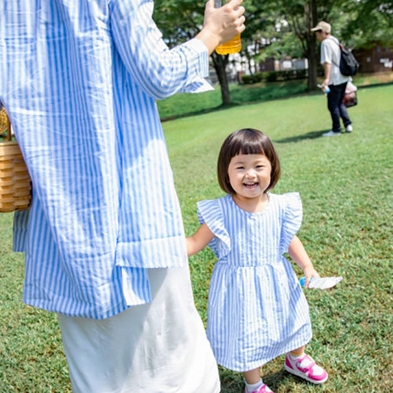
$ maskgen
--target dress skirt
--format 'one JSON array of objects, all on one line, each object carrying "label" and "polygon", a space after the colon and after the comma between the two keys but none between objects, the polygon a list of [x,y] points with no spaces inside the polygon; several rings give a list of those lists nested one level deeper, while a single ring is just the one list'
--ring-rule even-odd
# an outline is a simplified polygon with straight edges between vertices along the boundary
[{"label": "dress skirt", "polygon": [[73,393],[219,393],[220,386],[217,366],[200,317],[195,307],[189,275],[189,269],[187,264],[184,268],[162,269],[149,269],[149,275],[153,300],[150,304],[134,306],[123,312],[107,319],[99,320],[66,316],[58,313],[58,318],[62,334],[64,348],[68,362]]}]

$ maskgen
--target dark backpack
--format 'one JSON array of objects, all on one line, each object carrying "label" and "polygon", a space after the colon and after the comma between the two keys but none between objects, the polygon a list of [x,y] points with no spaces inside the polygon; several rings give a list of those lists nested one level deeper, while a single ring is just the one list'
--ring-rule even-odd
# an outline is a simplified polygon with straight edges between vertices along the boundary
[{"label": "dark backpack", "polygon": [[341,43],[339,44],[341,53],[339,66],[341,74],[345,76],[353,76],[357,73],[359,68],[359,64],[350,49],[349,49],[342,44]]}]

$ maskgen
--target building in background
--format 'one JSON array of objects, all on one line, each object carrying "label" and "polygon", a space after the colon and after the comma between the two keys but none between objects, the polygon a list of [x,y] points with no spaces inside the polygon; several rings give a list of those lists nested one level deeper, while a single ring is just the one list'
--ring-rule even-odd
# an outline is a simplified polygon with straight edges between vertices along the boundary
[{"label": "building in background", "polygon": [[373,47],[365,49],[358,49],[353,51],[354,54],[360,65],[359,72],[364,73],[376,73],[393,71],[393,47],[385,46],[376,43]]}]

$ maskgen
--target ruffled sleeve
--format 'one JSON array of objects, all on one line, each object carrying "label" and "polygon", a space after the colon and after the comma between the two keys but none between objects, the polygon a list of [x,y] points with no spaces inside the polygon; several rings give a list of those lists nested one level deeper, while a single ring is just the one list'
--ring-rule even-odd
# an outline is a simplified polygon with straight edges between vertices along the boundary
[{"label": "ruffled sleeve", "polygon": [[209,228],[215,236],[209,245],[214,252],[217,258],[222,258],[226,256],[229,252],[231,247],[230,242],[230,238],[227,230],[224,224],[224,219],[222,207],[219,200],[205,200],[197,203],[198,219],[201,224],[206,223]]},{"label": "ruffled sleeve", "polygon": [[281,236],[280,249],[281,253],[286,253],[288,250],[288,248],[294,237],[300,228],[302,221],[302,215],[303,213],[302,204],[299,193],[294,192],[281,195],[283,206],[283,210],[282,229]]}]

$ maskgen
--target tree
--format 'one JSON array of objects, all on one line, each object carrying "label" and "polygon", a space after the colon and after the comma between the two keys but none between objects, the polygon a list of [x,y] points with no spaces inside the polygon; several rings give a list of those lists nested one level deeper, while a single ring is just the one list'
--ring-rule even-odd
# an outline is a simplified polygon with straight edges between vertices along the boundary
[{"label": "tree", "polygon": [[315,35],[309,30],[321,20],[331,23],[333,30],[333,34],[353,48],[370,46],[376,42],[392,45],[393,39],[393,0],[265,0],[264,5],[274,5],[277,18],[277,23],[280,27],[280,34],[277,35],[274,43],[269,51],[282,55],[287,54],[293,56],[298,54],[298,48],[294,45],[293,35],[299,40],[302,57],[308,58],[308,90],[314,90],[317,83],[317,71],[319,64],[319,57]]},{"label": "tree", "polygon": [[[276,21],[281,27],[281,35],[279,40],[274,45],[281,48],[285,47],[285,42],[289,40],[292,42],[291,34],[295,36],[300,44],[301,52],[301,56],[308,59],[308,78],[307,87],[309,91],[315,89],[317,82],[317,70],[319,62],[315,35],[311,32],[311,28],[315,26],[320,20],[324,20],[328,21],[330,12],[341,0],[265,0],[276,6],[276,12],[280,15],[280,19]],[[285,21],[284,25],[281,21]]]},{"label": "tree", "polygon": [[[203,21],[205,5],[206,1],[174,0],[155,0],[155,9],[153,17],[161,31],[169,47],[172,47],[182,43],[196,36],[203,26]],[[224,56],[219,55],[213,51],[211,56],[213,64],[220,86],[223,106],[231,103],[228,79],[226,73],[226,67],[228,63],[228,55]]]},{"label": "tree", "polygon": [[358,2],[348,1],[347,6],[347,13],[350,17],[343,24],[341,34],[354,47],[369,47],[377,42],[383,44],[392,45],[393,41],[393,0],[359,0]]},{"label": "tree", "polygon": [[[196,36],[202,27],[205,5],[207,0],[198,1],[184,0],[155,0],[155,9],[153,17],[161,31],[169,47],[172,47]],[[266,6],[259,0],[245,0],[243,4],[247,11],[246,29],[242,34],[242,42],[243,44],[242,55],[250,60],[255,55],[255,51],[250,51],[250,47],[255,46],[259,46],[261,36],[259,33],[266,26],[274,22],[267,10]],[[213,66],[217,75],[221,90],[222,105],[231,105],[229,85],[226,70],[229,60],[229,55],[222,56],[213,51],[211,57]]]},{"label": "tree", "polygon": [[227,106],[231,104],[230,92],[229,87],[229,83],[227,75],[226,70],[229,60],[229,55],[220,55],[215,52],[214,51],[211,55],[213,64],[213,68],[215,69],[218,80],[220,85],[222,102],[222,106]]},{"label": "tree", "polygon": [[[353,48],[370,45],[376,42],[387,43],[392,43],[393,31],[393,0],[244,0],[243,4],[246,9],[246,29],[242,34],[243,48],[241,54],[250,64],[253,59],[256,61],[273,53],[279,56],[303,57],[308,59],[308,90],[315,89],[317,82],[317,72],[319,65],[319,58],[318,47],[315,36],[310,30],[321,20],[331,23],[333,28],[333,34]],[[195,37],[202,27],[204,11],[206,0],[155,0],[155,9],[154,18],[170,47]],[[229,61],[228,56],[221,56],[214,53],[210,56],[220,84],[223,106],[231,103],[228,79],[225,71]],[[250,66],[248,71],[253,72]]]},{"label": "tree", "polygon": [[274,29],[278,15],[273,4],[258,0],[245,0],[243,4],[246,9],[246,30],[242,33],[243,47],[242,54],[247,60],[249,65],[248,70],[251,75],[254,71],[250,65],[252,60],[256,63],[263,57],[263,53],[266,47],[270,45],[276,37],[277,33]]}]

